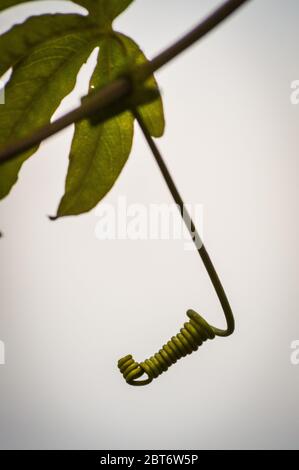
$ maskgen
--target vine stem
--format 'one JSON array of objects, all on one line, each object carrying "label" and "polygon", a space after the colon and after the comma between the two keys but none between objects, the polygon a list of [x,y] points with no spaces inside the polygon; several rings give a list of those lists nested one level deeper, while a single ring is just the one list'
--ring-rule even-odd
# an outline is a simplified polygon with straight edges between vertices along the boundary
[{"label": "vine stem", "polygon": [[233,333],[235,325],[233,313],[221,282],[208,253],[195,227],[195,225],[186,208],[179,192],[164,160],[155,142],[151,136],[141,116],[135,108],[134,113],[135,117],[149,146],[157,164],[161,172],[170,192],[180,211],[183,220],[189,232],[197,250],[203,262],[221,305],[227,322],[227,327],[225,330],[214,327],[212,327],[216,336],[228,336]]},{"label": "vine stem", "polygon": [[[37,129],[34,133],[15,142],[10,143],[0,151],[0,162],[4,162],[16,158],[19,154],[28,150],[39,144],[44,140],[62,130],[68,126],[92,115],[95,113],[108,108],[119,100],[129,96],[132,90],[131,79],[124,77],[116,80],[94,93],[90,97],[86,97],[81,105],[53,122]],[[241,6],[249,0],[228,0],[213,12],[192,30],[172,45],[163,51],[152,60],[138,67],[135,72],[139,80],[144,82],[148,77],[172,60],[212,30]]]}]

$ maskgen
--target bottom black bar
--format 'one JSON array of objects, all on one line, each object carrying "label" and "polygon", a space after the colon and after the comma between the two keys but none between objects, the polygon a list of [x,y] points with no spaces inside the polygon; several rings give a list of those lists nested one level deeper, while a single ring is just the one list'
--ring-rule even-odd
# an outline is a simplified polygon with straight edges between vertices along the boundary
[{"label": "bottom black bar", "polygon": [[[105,468],[119,466],[125,469],[147,468],[150,466],[183,466],[187,468],[194,468],[205,465],[216,464],[218,461],[222,466],[227,465],[232,466],[233,463],[242,464],[246,461],[246,465],[250,464],[255,465],[260,464],[263,460],[269,464],[273,455],[269,455],[275,453],[275,464],[279,463],[280,457],[285,466],[288,455],[294,451],[279,451],[278,449],[273,451],[269,450],[226,450],[124,450],[89,450],[91,451],[70,450],[4,450],[2,456],[8,458],[10,464],[20,460],[23,464],[28,462],[32,466],[35,462],[39,465],[46,464],[65,464],[69,465],[74,463],[77,466],[89,464],[93,468]],[[294,457],[290,455],[290,461]]]}]

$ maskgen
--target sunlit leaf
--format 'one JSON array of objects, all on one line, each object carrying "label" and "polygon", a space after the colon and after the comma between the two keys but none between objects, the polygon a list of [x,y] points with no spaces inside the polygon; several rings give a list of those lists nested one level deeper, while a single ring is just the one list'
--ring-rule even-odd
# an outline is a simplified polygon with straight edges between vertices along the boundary
[{"label": "sunlit leaf", "polygon": [[93,13],[97,16],[97,22],[105,24],[109,23],[111,24],[115,18],[123,12],[134,0],[96,0],[94,9]]},{"label": "sunlit leaf", "polygon": [[[111,24],[113,20],[127,8],[134,0],[71,0],[72,2],[77,4],[87,9],[100,24],[104,25]],[[15,6],[17,6],[23,3],[27,3],[29,0],[0,0],[0,11]],[[39,2],[42,0],[31,0],[33,2]]]},{"label": "sunlit leaf", "polygon": [[[99,58],[90,83],[90,91],[99,89],[124,73],[131,73],[135,67],[144,63],[147,59],[134,41],[128,37],[113,31],[112,21],[129,6],[133,0],[77,0],[73,2],[84,7],[89,11],[89,15],[60,14],[31,17],[22,24],[14,26],[0,37],[0,76],[13,66],[13,71],[5,92],[5,104],[0,107],[0,146],[31,134],[38,128],[48,123],[62,100],[74,87],[79,70],[95,47],[100,46]],[[164,130],[164,117],[161,97],[154,77],[150,77],[145,83],[135,82],[134,93],[115,104],[108,109],[76,124],[70,155],[70,160],[66,183],[65,194],[61,201],[57,216],[80,214],[93,208],[110,190],[120,174],[128,158],[132,146],[134,117],[131,111],[136,105],[151,135],[158,137],[162,135]],[[37,151],[36,147],[9,161],[0,164],[0,198],[6,196],[17,179],[21,164]],[[0,10],[25,3],[25,0],[0,0]]]},{"label": "sunlit leaf", "polygon": [[[161,98],[157,98],[156,100],[148,104],[141,106],[138,110],[149,131],[152,136],[156,137],[160,137],[164,134],[165,122],[164,117],[163,106]],[[133,62],[138,65],[145,63],[147,60],[145,56],[141,50],[135,42],[130,38],[122,34],[116,33],[117,38],[122,42],[125,48],[126,52],[129,57],[133,58]],[[158,88],[155,78],[152,76],[146,81],[145,85],[151,87]]]},{"label": "sunlit leaf", "polygon": [[[65,194],[58,208],[57,216],[74,215],[89,211],[103,198],[112,187],[120,174],[123,167],[128,158],[132,146],[133,130],[133,118],[130,112],[126,112],[104,123],[95,125],[88,119],[76,124],[74,137],[70,154],[70,161],[66,183]],[[141,64],[147,60],[144,55],[134,41],[127,37],[119,34],[112,34],[101,42],[98,62],[90,83],[90,90],[102,87],[117,76],[126,68],[127,64]],[[160,96],[155,101],[139,107],[139,111],[151,134],[155,136],[163,135],[164,128],[164,118],[162,102]],[[152,76],[145,85],[157,89],[156,81]]]},{"label": "sunlit leaf", "polygon": [[[74,87],[77,75],[82,65],[87,59],[95,46],[94,32],[85,30],[84,34],[70,34],[50,41],[35,49],[33,53],[15,67],[12,77],[5,91],[5,105],[0,106],[0,146],[4,146],[7,142],[27,135],[38,127],[48,122],[62,100]],[[18,172],[22,164],[37,149],[33,149],[0,166],[0,197],[4,197],[8,192],[17,179]]]},{"label": "sunlit leaf", "polygon": [[25,56],[30,54],[32,50],[46,41],[53,38],[57,39],[61,36],[72,33],[78,33],[86,31],[86,29],[96,29],[96,27],[92,22],[81,15],[61,14],[55,14],[53,15],[42,15],[30,18],[23,23],[13,27],[6,33],[0,36],[0,76],[4,74],[8,69],[14,65]]},{"label": "sunlit leaf", "polygon": [[[23,3],[28,3],[29,1],[34,2],[39,2],[42,0],[1,0],[0,5],[0,11],[15,6],[17,6]],[[94,5],[98,3],[98,0],[71,0],[72,2],[82,6],[86,8],[87,9],[91,9],[95,6]]]},{"label": "sunlit leaf", "polygon": [[[111,188],[119,175],[129,155],[131,149],[133,136],[133,118],[130,112],[126,112],[114,118],[109,120],[102,124],[94,125],[87,119],[77,124],[70,153],[70,161],[66,183],[65,194],[58,209],[57,216],[73,215],[88,211],[100,201]],[[121,44],[114,39],[108,38],[103,40],[100,46],[99,59],[90,83],[90,89],[101,87],[111,80],[115,73],[123,68],[125,61]]]}]

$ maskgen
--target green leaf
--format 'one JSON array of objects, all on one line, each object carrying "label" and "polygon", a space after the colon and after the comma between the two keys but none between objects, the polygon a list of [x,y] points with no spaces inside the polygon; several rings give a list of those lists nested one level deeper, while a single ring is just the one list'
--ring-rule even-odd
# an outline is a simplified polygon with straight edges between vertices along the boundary
[{"label": "green leaf", "polygon": [[[147,59],[133,40],[112,30],[112,22],[134,0],[81,0],[75,2],[87,8],[90,14],[86,16],[76,15],[44,15],[29,18],[24,24],[17,25],[0,37],[1,75],[12,66],[14,71],[6,88],[6,104],[0,107],[0,147],[11,141],[28,135],[48,122],[64,97],[73,89],[79,69],[89,56],[95,46],[101,45],[99,59],[90,83],[90,91],[101,88],[123,73],[133,72],[136,65],[143,64]],[[59,206],[57,216],[81,214],[93,208],[109,191],[118,177],[131,151],[134,126],[134,119],[130,109],[136,106],[151,134],[157,137],[162,136],[164,129],[164,118],[162,102],[155,78],[151,77],[144,84],[136,82],[133,94],[106,110],[76,124],[70,155],[70,162],[66,182],[65,194]],[[36,151],[36,147],[12,160],[0,165],[0,198],[6,195],[16,181],[19,170],[23,162]],[[25,0],[1,0],[0,10],[21,4]]]},{"label": "green leaf", "polygon": [[[90,12],[100,25],[104,26],[111,25],[114,19],[126,9],[134,0],[72,0],[72,2],[84,7]],[[29,0],[1,0],[0,11],[4,10],[11,7],[20,5],[20,4],[28,2]],[[42,1],[40,0],[30,0],[32,1]]]},{"label": "green leaf", "polygon": [[4,74],[8,69],[14,65],[25,56],[31,53],[33,49],[40,45],[44,42],[52,38],[57,38],[62,35],[73,33],[84,32],[84,31],[98,28],[91,21],[81,15],[63,14],[56,14],[50,15],[46,14],[30,18],[23,23],[13,27],[6,33],[0,36],[0,76]]},{"label": "green leaf", "polygon": [[[70,154],[70,160],[64,195],[60,203],[57,213],[57,217],[80,214],[88,211],[97,205],[113,186],[130,154],[133,136],[133,118],[130,112],[126,112],[102,124],[94,124],[93,119],[87,119],[76,125],[74,137]],[[90,83],[90,90],[101,88],[124,71],[128,65],[135,65],[143,63],[147,60],[144,55],[134,41],[126,36],[112,33],[109,37],[102,41],[97,65]],[[162,135],[164,130],[164,118],[162,102],[160,96],[152,102],[138,108],[151,134],[158,137]],[[151,88],[158,88],[154,77],[150,77],[145,85]]]},{"label": "green leaf", "polygon": [[[133,115],[129,112],[125,112],[101,124],[94,125],[87,118],[76,125],[70,155],[70,160],[64,195],[58,209],[57,216],[74,215],[89,211],[103,198],[112,187],[120,173],[131,151],[133,135]],[[112,79],[124,66],[126,60],[120,43],[113,38],[108,37],[101,42],[98,62],[90,82],[90,89],[102,87]]]},{"label": "green leaf", "polygon": [[[70,160],[64,195],[58,208],[57,217],[69,215],[77,215],[90,210],[102,199],[113,186],[130,154],[133,136],[133,118],[130,112],[126,112],[104,123],[95,125],[93,119],[87,119],[76,125],[74,137],[70,154]],[[144,63],[147,59],[133,40],[120,34],[113,33],[101,42],[98,62],[90,83],[90,90],[101,88],[120,74],[129,66]],[[137,107],[151,134],[158,137],[162,135],[164,130],[164,118],[162,102],[160,96],[151,103]],[[154,77],[150,77],[145,84],[150,88],[158,88]]]},{"label": "green leaf", "polygon": [[111,25],[114,19],[124,11],[134,0],[75,0],[71,0],[86,8],[90,13],[97,21],[100,24],[104,26]]},{"label": "green leaf", "polygon": [[[38,47],[27,57],[15,67],[10,81],[6,88],[6,100],[5,105],[0,106],[0,147],[11,141],[26,136],[38,127],[48,123],[61,101],[74,87],[77,75],[82,65],[87,59],[98,42],[98,34],[92,30],[74,34],[70,34],[50,40]],[[23,162],[37,150],[34,148],[12,160],[1,164],[0,179],[0,199],[8,194],[12,186],[16,181],[19,170]]]},{"label": "green leaf", "polygon": [[[161,97],[158,97],[156,100],[150,103],[140,106],[138,110],[151,135],[154,137],[160,137],[163,135],[165,128],[165,123],[163,107]],[[148,61],[144,54],[136,43],[130,38],[124,35],[119,33],[115,33],[115,34],[119,41],[123,44],[125,52],[128,58],[132,58],[131,59],[135,65],[141,65]],[[146,86],[150,88],[152,87],[158,89],[158,85],[153,75],[145,83]]]},{"label": "green leaf", "polygon": [[[28,3],[29,1],[33,2],[33,1],[37,2],[42,0],[1,0],[0,9],[0,11],[4,10],[11,7],[17,6],[23,3]],[[71,0],[72,2],[82,6],[89,10],[91,10],[98,1],[99,0]]]},{"label": "green leaf", "polygon": [[97,21],[101,23],[108,24],[106,23],[112,24],[113,20],[123,12],[134,0],[96,0],[95,5],[93,12],[97,17]]}]

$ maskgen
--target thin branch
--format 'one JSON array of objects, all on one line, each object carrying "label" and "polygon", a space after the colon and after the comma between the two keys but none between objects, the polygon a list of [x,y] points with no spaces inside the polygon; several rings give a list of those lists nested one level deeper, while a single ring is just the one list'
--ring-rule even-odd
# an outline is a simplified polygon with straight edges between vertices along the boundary
[{"label": "thin branch", "polygon": [[153,59],[150,63],[150,73],[153,73],[165,65],[198,41],[210,32],[240,7],[249,0],[230,0],[227,1],[219,7],[187,34]]},{"label": "thin branch", "polygon": [[129,94],[131,89],[131,84],[128,79],[118,79],[98,92],[93,94],[92,98],[86,98],[83,104],[56,120],[38,129],[32,134],[8,145],[2,150],[0,150],[0,162],[4,162],[16,158],[19,154],[28,150],[39,144],[44,140],[62,130],[70,125],[79,121],[100,111],[107,108]]},{"label": "thin branch", "polygon": [[[26,151],[38,145],[44,140],[62,130],[71,124],[79,121],[107,108],[122,99],[127,97],[131,91],[131,82],[129,78],[120,78],[86,98],[81,105],[53,122],[46,125],[38,129],[31,135],[9,144],[0,151],[0,161],[3,162],[10,160],[16,157],[21,153]],[[172,60],[212,30],[241,6],[249,0],[228,0],[213,12],[204,20],[182,38],[158,55],[151,61],[139,67],[135,70],[136,76],[139,80],[144,81],[152,74]]]}]

